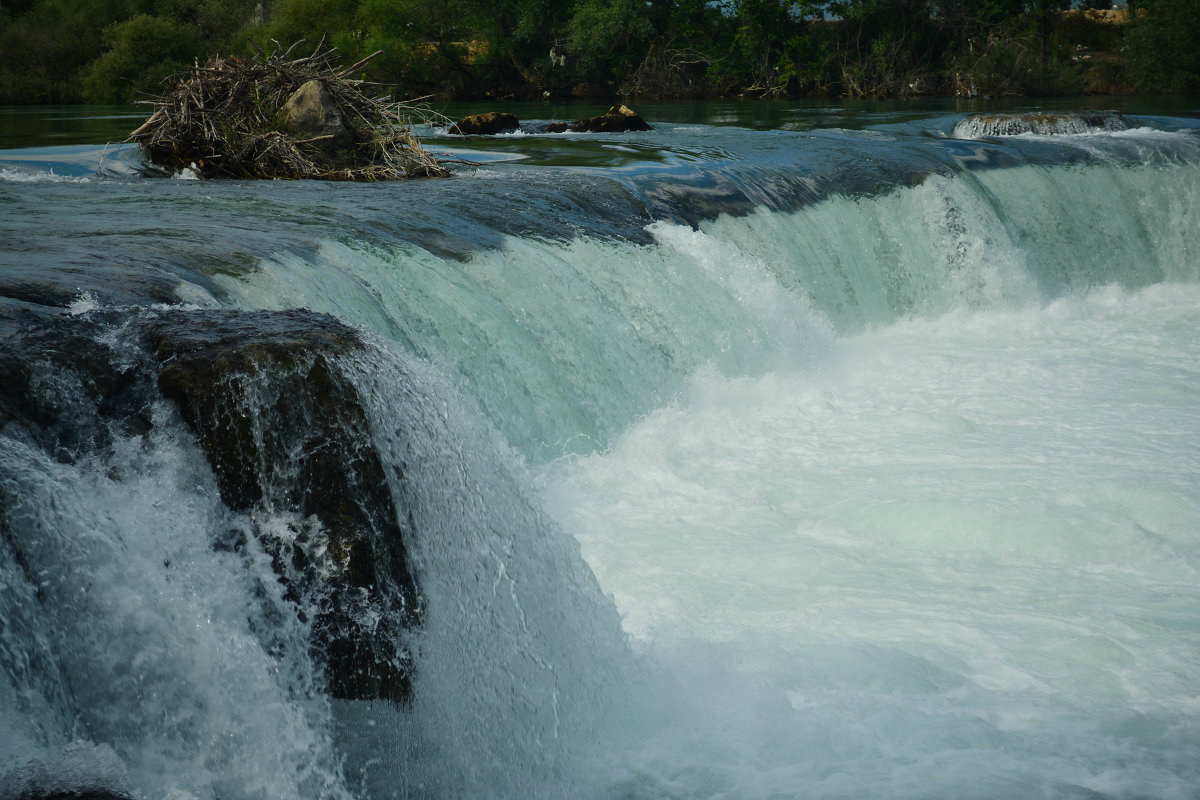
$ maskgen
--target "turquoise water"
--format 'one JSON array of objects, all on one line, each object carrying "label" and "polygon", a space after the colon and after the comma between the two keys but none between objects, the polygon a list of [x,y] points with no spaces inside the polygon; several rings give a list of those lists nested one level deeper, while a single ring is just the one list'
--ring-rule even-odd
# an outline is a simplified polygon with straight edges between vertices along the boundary
[{"label": "turquoise water", "polygon": [[[412,706],[324,699],[296,626],[276,630],[283,654],[263,648],[256,586],[274,584],[268,558],[246,563],[207,544],[233,523],[284,531],[288,518],[244,520],[220,504],[211,471],[165,400],[152,403],[153,432],[120,439],[108,463],[58,463],[9,428],[0,437],[0,487],[8,499],[0,588],[0,788],[72,775],[149,798],[483,797],[612,798],[1195,798],[1200,781],[1200,404],[1200,146],[1194,118],[1147,112],[1119,133],[956,140],[960,108],[729,107],[640,109],[657,128],[641,135],[515,135],[465,142],[425,131],[431,145],[477,161],[450,180],[367,186],[139,179],[136,153],[88,147],[0,151],[6,333],[64,308],[84,322],[223,309],[314,309],[361,328],[372,344],[345,364],[368,408],[372,439],[421,535],[410,546],[428,602]],[[103,323],[105,344],[136,362],[126,324]]]}]

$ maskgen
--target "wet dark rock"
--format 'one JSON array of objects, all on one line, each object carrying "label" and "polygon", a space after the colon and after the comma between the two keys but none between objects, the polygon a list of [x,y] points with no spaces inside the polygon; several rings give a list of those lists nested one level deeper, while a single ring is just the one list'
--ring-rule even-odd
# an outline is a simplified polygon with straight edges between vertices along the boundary
[{"label": "wet dark rock", "polygon": [[0,286],[0,297],[36,304],[54,307],[67,307],[75,297],[76,293],[68,291],[64,288],[47,281],[21,280],[7,279]]},{"label": "wet dark rock", "polygon": [[547,133],[561,133],[566,132],[569,128],[568,123],[564,122],[551,122],[542,126],[541,131]]},{"label": "wet dark rock", "polygon": [[465,117],[448,129],[448,133],[455,135],[493,135],[517,130],[520,124],[518,118],[511,113],[503,112],[490,112],[482,114],[470,115]]},{"label": "wet dark rock", "polygon": [[966,117],[955,126],[954,135],[958,138],[971,139],[983,137],[1018,135],[1028,133],[1047,135],[1065,135],[1104,131],[1119,131],[1128,129],[1128,124],[1119,113],[1107,111],[1081,111],[1077,112],[1032,112],[979,114]]},{"label": "wet dark rock", "polygon": [[24,435],[61,462],[69,463],[86,454],[108,448],[114,434],[138,434],[151,427],[145,398],[138,390],[136,374],[115,365],[111,348],[97,339],[103,325],[97,320],[63,316],[48,319],[0,340],[0,429],[10,423],[21,425]]},{"label": "wet dark rock", "polygon": [[[152,406],[162,396],[174,402],[212,468],[224,504],[253,520],[253,535],[268,554],[298,616],[310,625],[313,654],[324,665],[329,693],[339,698],[404,700],[410,695],[413,664],[406,640],[420,618],[420,599],[404,545],[412,520],[398,511],[360,399],[340,360],[365,348],[357,332],[327,316],[306,312],[142,311],[61,315],[0,339],[0,429],[34,443],[63,463],[109,452],[116,437],[142,435],[153,427]],[[247,545],[234,536],[213,546],[234,551]]]},{"label": "wet dark rock", "polygon": [[419,602],[404,543],[405,535],[388,486],[387,475],[372,442],[368,422],[355,388],[338,366],[337,358],[363,348],[356,332],[326,316],[296,310],[248,320],[243,314],[220,312],[165,316],[146,325],[147,340],[160,367],[158,385],[164,395],[176,403],[213,468],[224,502],[235,510],[291,513],[285,537],[258,531],[292,600],[317,610],[312,623],[315,646],[326,662],[329,690],[336,698],[405,700],[411,689],[412,656],[404,645],[405,631],[419,620]]},{"label": "wet dark rock", "polygon": [[636,112],[624,105],[618,105],[610,108],[605,114],[577,120],[570,123],[569,130],[577,132],[608,132],[641,131],[652,130],[651,126],[644,121]]},{"label": "wet dark rock", "polygon": [[45,762],[34,759],[0,777],[0,799],[5,800],[132,800],[133,796],[128,790],[128,779],[124,765],[111,746],[105,744],[97,745],[84,741],[68,743],[57,756]]},{"label": "wet dark rock", "polygon": [[9,278],[0,278],[0,337],[7,336],[57,315],[74,300],[75,294],[57,286],[51,281]]}]

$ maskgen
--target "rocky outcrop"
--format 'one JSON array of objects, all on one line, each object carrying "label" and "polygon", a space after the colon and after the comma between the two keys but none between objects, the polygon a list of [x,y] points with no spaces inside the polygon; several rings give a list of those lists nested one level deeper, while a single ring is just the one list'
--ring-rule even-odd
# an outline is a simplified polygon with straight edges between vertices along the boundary
[{"label": "rocky outcrop", "polygon": [[311,610],[314,648],[325,662],[329,689],[333,697],[405,700],[411,689],[412,656],[404,646],[405,630],[418,622],[419,603],[404,544],[405,537],[357,390],[338,366],[337,358],[363,347],[355,331],[328,317],[298,310],[259,316],[250,326],[242,313],[220,312],[165,316],[146,325],[146,336],[160,369],[157,385],[193,429],[216,475],[222,498],[233,510],[269,512],[288,515],[286,531],[259,529],[259,538],[302,613]]},{"label": "rocky outcrop", "polygon": [[586,118],[574,121],[569,125],[569,130],[577,132],[606,132],[645,131],[653,129],[636,112],[624,105],[617,105],[610,108],[605,114]]},{"label": "rocky outcrop", "polygon": [[[244,552],[248,531],[267,554],[295,612],[309,626],[312,655],[324,668],[328,692],[337,698],[407,700],[411,691],[413,659],[407,644],[409,630],[420,623],[421,602],[404,541],[413,534],[410,518],[393,501],[388,472],[375,447],[366,413],[355,387],[341,365],[365,347],[356,331],[327,316],[306,312],[163,311],[60,316],[0,340],[0,424],[66,463],[107,452],[117,437],[147,433],[155,424],[151,408],[160,395],[173,402],[210,463],[223,503],[250,521],[249,527],[213,542],[215,548]],[[116,330],[122,343],[119,353],[109,344]]]},{"label": "rocky outcrop", "polygon": [[1083,111],[1079,112],[1036,112],[981,114],[968,116],[955,125],[954,137],[964,139],[1018,135],[1028,133],[1047,135],[1065,135],[1095,132],[1126,130],[1129,126],[1119,113],[1106,111]]},{"label": "rocky outcrop", "polygon": [[511,113],[503,112],[490,112],[486,113],[466,116],[448,129],[448,133],[455,135],[492,135],[514,131],[518,129],[520,124],[518,118]]}]

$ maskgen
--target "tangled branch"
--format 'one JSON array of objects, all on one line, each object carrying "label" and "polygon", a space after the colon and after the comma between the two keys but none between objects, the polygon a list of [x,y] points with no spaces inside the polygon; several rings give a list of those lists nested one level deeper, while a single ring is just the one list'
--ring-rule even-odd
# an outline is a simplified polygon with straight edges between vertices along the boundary
[{"label": "tangled branch", "polygon": [[[292,58],[297,43],[251,59],[216,57],[164,82],[168,87],[160,97],[142,102],[156,109],[146,122],[128,137],[139,144],[151,162],[176,171],[190,169],[202,177],[266,178],[375,181],[414,177],[446,177],[445,163],[425,151],[414,134],[411,119],[418,110],[409,105],[372,98],[364,92],[365,82],[348,78],[378,53],[342,70],[334,61],[335,48],[323,48],[323,40],[309,56]],[[348,142],[331,148],[332,134],[298,140],[287,132],[282,109],[298,88],[316,80],[333,100],[348,131]]]}]

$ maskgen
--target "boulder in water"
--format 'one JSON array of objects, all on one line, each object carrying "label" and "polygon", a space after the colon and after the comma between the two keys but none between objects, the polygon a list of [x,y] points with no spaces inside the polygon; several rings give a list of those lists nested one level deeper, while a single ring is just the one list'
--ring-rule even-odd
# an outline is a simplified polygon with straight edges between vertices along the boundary
[{"label": "boulder in water", "polygon": [[455,135],[493,135],[517,130],[520,124],[518,119],[515,115],[505,112],[489,112],[487,113],[466,116],[448,129],[448,133]]},{"label": "boulder in water", "polygon": [[223,500],[233,509],[274,517],[256,532],[293,600],[313,613],[314,648],[325,663],[330,694],[340,698],[405,700],[411,689],[412,658],[404,643],[406,629],[416,624],[420,613],[418,593],[409,565],[400,519],[389,489],[388,476],[372,442],[370,427],[354,386],[338,365],[338,358],[362,349],[357,333],[329,317],[304,311],[250,315],[228,312],[166,315],[146,325],[147,338],[160,367],[158,387],[176,406],[197,437],[215,473]]},{"label": "boulder in water", "polygon": [[570,130],[577,132],[608,132],[641,131],[652,130],[651,126],[644,121],[636,112],[624,105],[617,105],[610,108],[605,114],[586,118],[574,121],[570,124]]},{"label": "boulder in water", "polygon": [[1110,111],[1081,111],[1077,112],[1034,112],[979,114],[968,116],[955,125],[954,134],[955,138],[972,139],[987,137],[1018,135],[1028,133],[1047,135],[1062,135],[1125,130],[1129,127],[1121,115]]},{"label": "boulder in water", "polygon": [[[413,524],[393,501],[388,473],[374,445],[366,413],[341,362],[365,348],[356,331],[326,316],[305,311],[267,312],[173,311],[128,315],[123,311],[57,316],[0,340],[0,425],[66,464],[109,451],[118,437],[147,433],[156,424],[150,409],[160,395],[172,401],[195,436],[213,472],[223,503],[249,520],[247,530],[270,557],[286,598],[310,628],[310,646],[315,659],[324,667],[328,693],[339,698],[404,701],[410,696],[413,667],[407,632],[420,623],[421,601],[404,544]],[[219,537],[214,548],[239,550],[248,544],[245,533]],[[119,354],[108,342],[118,328],[126,345]],[[4,529],[4,502],[0,498],[0,530]]]}]

